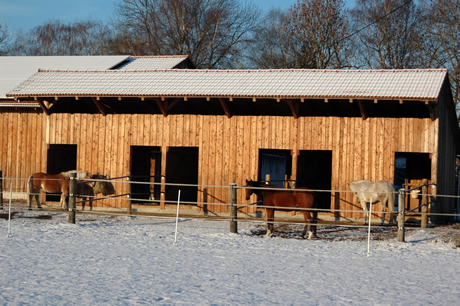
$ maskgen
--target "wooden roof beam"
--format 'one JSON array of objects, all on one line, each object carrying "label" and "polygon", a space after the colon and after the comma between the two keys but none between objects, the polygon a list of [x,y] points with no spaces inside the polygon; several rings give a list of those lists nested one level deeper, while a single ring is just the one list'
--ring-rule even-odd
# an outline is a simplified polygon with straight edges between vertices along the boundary
[{"label": "wooden roof beam", "polygon": [[100,113],[104,116],[108,115],[107,114],[107,112],[104,107],[100,102],[100,97],[91,97],[91,99],[96,106]]},{"label": "wooden roof beam", "polygon": [[232,115],[231,111],[230,111],[226,101],[222,98],[219,98],[219,101],[227,117],[230,118],[232,117]]},{"label": "wooden roof beam", "polygon": [[167,111],[164,103],[165,103],[163,98],[161,99],[153,99],[156,103],[164,117],[167,117],[168,113]]},{"label": "wooden roof beam", "polygon": [[170,113],[171,110],[180,102],[184,101],[185,97],[183,98],[175,98],[174,100],[170,101],[169,101],[163,97],[159,98],[157,98],[151,99],[155,101],[164,117],[167,117]]},{"label": "wooden roof beam", "polygon": [[50,109],[51,108],[48,108],[45,104],[46,100],[42,100],[38,99],[35,96],[35,99],[39,104],[45,114],[49,116],[51,114]]},{"label": "wooden roof beam", "polygon": [[298,120],[299,114],[298,104],[291,100],[285,100],[285,101],[288,105],[294,118]]},{"label": "wooden roof beam", "polygon": [[431,120],[433,121],[435,120],[435,116],[433,108],[430,102],[429,104],[429,101],[425,101],[425,104],[428,110]]},{"label": "wooden roof beam", "polygon": [[365,120],[367,119],[367,116],[364,108],[363,101],[361,100],[357,100],[358,105],[361,113],[362,119]]}]

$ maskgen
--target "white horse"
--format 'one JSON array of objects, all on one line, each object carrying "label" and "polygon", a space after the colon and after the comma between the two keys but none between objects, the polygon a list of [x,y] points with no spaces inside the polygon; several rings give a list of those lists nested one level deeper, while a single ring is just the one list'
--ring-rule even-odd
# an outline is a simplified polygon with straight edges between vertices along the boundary
[{"label": "white horse", "polygon": [[368,223],[367,222],[368,216],[368,203],[373,203],[380,202],[382,207],[382,211],[383,211],[381,224],[383,224],[385,219],[385,213],[388,209],[389,213],[389,223],[393,223],[394,215],[395,191],[394,187],[389,181],[383,180],[373,183],[367,180],[358,180],[352,182],[348,184],[350,188],[356,196],[361,204],[364,211],[364,224]]}]

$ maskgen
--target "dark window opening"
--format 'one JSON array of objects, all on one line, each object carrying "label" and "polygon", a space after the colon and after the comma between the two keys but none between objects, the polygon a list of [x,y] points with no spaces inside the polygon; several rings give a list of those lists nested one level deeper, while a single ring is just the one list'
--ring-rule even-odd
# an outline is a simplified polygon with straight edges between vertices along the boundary
[{"label": "dark window opening", "polygon": [[[67,171],[72,170],[78,170],[87,171],[83,169],[77,169],[77,145],[61,144],[50,144],[47,154],[47,174],[56,174]],[[49,193],[46,197],[46,201],[53,201],[60,202],[60,195],[49,195]]]},{"label": "dark window opening", "polygon": [[290,150],[282,150],[260,149],[259,152],[259,181],[265,181],[266,176],[270,174],[270,180],[272,184],[277,185],[281,187],[286,187],[286,181],[291,177],[291,171],[292,159]]},{"label": "dark window opening", "polygon": [[[298,158],[296,187],[304,187],[316,190],[331,190],[332,168],[332,151],[320,150],[301,150]],[[317,204],[317,208],[326,209],[330,209],[331,205],[331,192],[319,192],[315,192]]]},{"label": "dark window opening", "polygon": [[195,204],[197,201],[198,186],[191,186],[169,185],[170,184],[183,184],[198,185],[198,174],[199,152],[197,147],[169,147],[167,154],[166,171],[166,191],[165,198],[168,203],[177,202],[179,189],[181,191],[180,198],[181,203],[184,202],[191,202],[185,204]]},{"label": "dark window opening", "polygon": [[146,184],[144,183],[160,183],[161,179],[161,147],[141,146],[131,146],[131,180],[135,182],[142,182],[144,184],[136,183],[131,184],[131,197],[133,203],[141,203],[147,200],[155,202],[152,203],[159,203],[160,199],[161,186],[157,184]]},{"label": "dark window opening", "polygon": [[[395,165],[394,182],[395,190],[397,191],[402,188],[409,189],[416,187],[422,184],[422,180],[425,179],[431,180],[431,161],[429,153],[417,153],[395,152]],[[409,196],[407,199],[406,208],[409,209],[416,204],[411,205],[411,200]],[[396,195],[395,200],[395,207],[398,207],[399,198]]]}]

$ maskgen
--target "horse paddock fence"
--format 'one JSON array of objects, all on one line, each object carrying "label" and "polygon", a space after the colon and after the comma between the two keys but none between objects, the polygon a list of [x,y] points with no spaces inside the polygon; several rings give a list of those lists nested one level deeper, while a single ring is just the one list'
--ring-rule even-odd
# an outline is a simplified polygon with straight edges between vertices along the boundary
[{"label": "horse paddock fence", "polygon": [[[227,186],[213,186],[186,184],[157,183],[141,181],[134,181],[129,175],[121,177],[102,179],[94,181],[106,181],[116,184],[127,184],[128,192],[103,196],[93,196],[90,200],[94,202],[115,199],[126,201],[126,209],[114,211],[130,215],[138,213],[137,209],[133,209],[133,201],[146,203],[144,204],[136,204],[136,207],[152,205],[158,209],[158,200],[148,200],[141,198],[136,198],[130,191],[130,187],[135,184],[152,186],[159,185],[173,186],[178,189],[192,187],[205,194],[206,202],[194,202],[180,201],[181,209],[180,214],[184,216],[213,218],[229,223],[229,232],[238,234],[238,223],[249,222],[259,225],[268,224],[260,214],[253,215],[246,213],[245,209],[251,206],[257,206],[257,210],[262,212],[267,208],[273,208],[261,205],[260,202],[246,203],[238,203],[238,192],[244,192],[247,187],[233,183]],[[397,215],[397,222],[386,225],[376,225],[375,222],[370,222],[373,230],[383,229],[397,230],[397,240],[404,243],[406,228],[419,228],[434,227],[438,224],[427,222],[431,217],[438,216],[450,218],[454,222],[460,219],[458,211],[443,214],[430,212],[429,208],[431,204],[430,199],[434,196],[427,193],[426,185],[422,185],[409,190],[401,189],[396,192],[400,203],[404,203],[407,197],[412,196],[411,191],[417,189],[421,191],[418,195],[422,199],[421,204],[417,207],[406,210],[404,205],[398,205],[398,210],[390,213]],[[310,211],[316,210],[320,217],[316,224],[319,228],[341,227],[346,228],[367,228],[368,225],[360,224],[354,220],[343,218],[337,221],[337,217],[347,213],[358,213],[354,210],[332,208],[328,209],[311,208]],[[82,204],[82,200],[76,200],[79,196],[75,191],[78,182],[75,178],[71,178],[69,194],[69,223],[76,223],[77,204]],[[294,217],[277,215],[271,223],[279,227],[288,226],[302,226],[306,224],[297,215],[306,209],[296,208]],[[16,180],[28,180],[23,178],[4,178],[0,170],[0,210],[4,210],[4,183]],[[206,193],[209,188],[222,188],[222,194],[228,194],[228,202],[217,200],[212,203],[212,195]],[[223,206],[228,213],[214,214],[205,208],[211,205],[216,206]],[[309,190],[316,192],[327,192],[333,195],[350,192],[350,190]],[[420,226],[408,222],[408,218],[412,219],[415,217],[420,218]],[[168,206],[180,205],[176,199],[164,201]],[[201,208],[193,211],[182,208],[184,204]],[[460,197],[448,195],[436,195],[436,197],[453,197],[460,203]],[[277,207],[276,211],[291,211],[292,208]],[[382,214],[382,211],[373,210],[371,215]],[[154,214],[161,214],[161,210],[157,209]],[[110,210],[96,212],[112,213]],[[288,191],[294,189],[282,189]]]}]

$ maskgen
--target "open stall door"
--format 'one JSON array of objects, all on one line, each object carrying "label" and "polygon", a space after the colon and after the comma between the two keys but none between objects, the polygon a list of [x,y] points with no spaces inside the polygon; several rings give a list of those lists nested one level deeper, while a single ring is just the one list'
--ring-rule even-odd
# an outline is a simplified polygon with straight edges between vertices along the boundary
[{"label": "open stall door", "polygon": [[[198,183],[198,165],[199,151],[197,147],[169,147],[167,152],[166,165],[166,190],[165,198],[167,203],[177,203],[178,191],[181,190],[181,203],[192,204],[196,204],[197,200],[198,187],[196,186]],[[194,186],[187,186],[173,185],[175,184],[185,184],[196,185]]]},{"label": "open stall door", "polygon": [[291,171],[291,163],[292,165],[291,151],[289,150],[259,149],[259,180],[264,181],[267,175],[270,175],[271,184],[277,185],[281,187],[286,187],[286,180],[290,179]]},{"label": "open stall door", "polygon": [[160,183],[161,179],[161,148],[152,146],[131,146],[131,181],[140,183],[131,183],[131,195],[133,203],[144,203],[146,202],[158,204],[160,199],[160,185],[154,184],[146,184],[149,183]]},{"label": "open stall door", "polygon": [[[326,150],[301,150],[298,157],[297,170],[297,176],[296,187],[304,187],[316,190],[331,190],[332,168],[332,151]],[[316,194],[316,199],[318,204],[318,208],[325,209],[331,209],[331,192],[321,192],[319,191],[314,194]]]},{"label": "open stall door", "polygon": [[[396,191],[402,188],[409,189],[422,185],[423,179],[431,180],[431,161],[429,153],[417,153],[395,152],[395,166],[394,185]],[[406,197],[406,201],[405,206],[407,211],[415,207],[419,206],[418,199],[411,199],[411,197]],[[397,210],[399,203],[399,197],[395,196],[395,209]]]},{"label": "open stall door", "polygon": [[[47,174],[56,174],[67,171],[72,170],[78,170],[87,171],[83,169],[77,169],[77,145],[61,144],[51,144],[48,149],[47,156]],[[49,193],[46,197],[46,202],[60,202],[60,195],[49,195]]]}]

